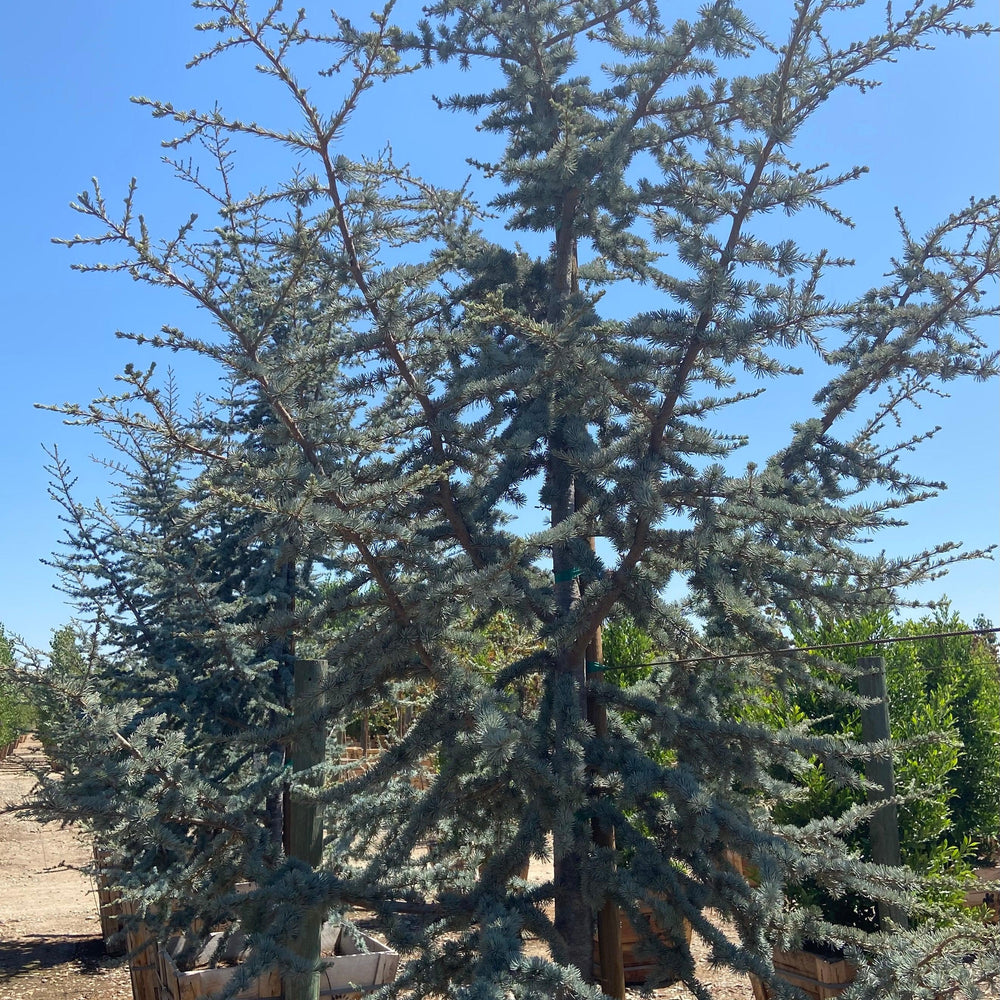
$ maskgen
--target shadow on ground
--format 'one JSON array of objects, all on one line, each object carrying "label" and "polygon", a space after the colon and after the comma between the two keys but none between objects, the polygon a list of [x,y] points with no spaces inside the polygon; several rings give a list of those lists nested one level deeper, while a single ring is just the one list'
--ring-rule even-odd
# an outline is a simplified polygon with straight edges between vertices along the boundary
[{"label": "shadow on ground", "polygon": [[113,959],[108,956],[102,938],[86,935],[67,935],[51,936],[35,935],[13,941],[0,941],[0,983],[20,975],[33,973],[72,963],[81,974],[100,975],[111,965],[118,965],[121,959]]}]

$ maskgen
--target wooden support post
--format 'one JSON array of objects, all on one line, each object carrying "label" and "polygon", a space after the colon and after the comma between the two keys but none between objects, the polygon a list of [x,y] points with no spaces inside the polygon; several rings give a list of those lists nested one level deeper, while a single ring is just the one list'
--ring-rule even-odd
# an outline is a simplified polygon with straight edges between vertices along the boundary
[{"label": "wooden support post", "polygon": [[[326,748],[326,731],[324,711],[327,664],[325,660],[297,659],[295,663],[293,710],[295,732],[290,751],[293,771],[297,774],[315,767],[324,761]],[[323,911],[314,907],[304,913],[299,934],[290,947],[306,963],[314,967],[311,972],[286,974],[282,986],[284,1000],[318,1000],[320,989],[320,941]],[[303,794],[294,792],[290,796],[289,821],[289,854],[316,869],[322,862],[323,829],[322,816],[316,804]],[[308,779],[309,784],[318,784],[319,778]]]},{"label": "wooden support post", "polygon": [[[556,823],[553,832],[553,882],[555,939],[554,958],[562,964],[576,966],[585,982],[592,979],[593,951],[593,915],[584,891],[584,871],[592,837],[589,825],[575,819],[571,824]],[[584,652],[568,639],[562,648],[553,651],[552,671],[545,683],[555,702],[551,737],[558,747],[575,738],[580,725],[587,717],[586,669]],[[546,464],[545,491],[548,497],[552,527],[556,528],[575,513],[575,476],[565,454],[569,447],[571,418],[561,416],[551,429]],[[555,609],[558,620],[565,621],[579,608],[581,596],[579,574],[569,541],[563,540],[552,545]],[[556,754],[552,760],[557,769],[553,776],[556,783],[579,783],[582,798],[587,779],[572,757]],[[565,991],[556,994],[561,999]]]},{"label": "wooden support post", "polygon": [[[611,899],[605,899],[597,916],[598,953],[601,971],[600,984],[604,993],[613,1000],[624,1000],[626,987],[621,922],[619,908]],[[587,696],[587,719],[593,726],[597,738],[606,740],[608,733],[607,707],[588,689]],[[603,669],[603,651],[602,628],[598,625],[587,649],[588,679],[591,675],[602,676],[599,671]],[[594,819],[592,823],[592,834],[595,845],[600,848],[607,848],[613,851],[615,847],[615,828]],[[592,551],[596,551],[596,538],[590,537],[589,542]],[[583,500],[582,489],[576,499]]]},{"label": "wooden support post", "polygon": [[[148,929],[145,923],[130,924],[126,934],[130,977],[133,1000],[161,1000],[161,986],[158,968],[158,951],[157,942]],[[137,909],[134,900],[121,900],[121,913],[127,917],[134,917]]]},{"label": "wooden support post", "polygon": [[[606,898],[597,917],[598,951],[601,971],[600,984],[604,993],[615,1000],[625,1000],[625,973],[619,907],[611,900]],[[608,731],[607,713],[605,705],[588,692],[588,717],[598,738],[606,738]],[[615,850],[615,835],[614,828],[595,819],[592,823],[594,845]],[[603,664],[603,651],[601,629],[599,625],[587,653],[588,663]]]},{"label": "wooden support post", "polygon": [[[859,693],[873,702],[861,710],[862,738],[866,744],[890,739],[890,723],[885,674],[885,662],[882,656],[859,658],[860,674],[858,680]],[[875,812],[870,822],[872,860],[879,864],[897,866],[901,864],[897,808],[895,802],[889,801]],[[895,793],[892,755],[887,753],[870,759],[866,766],[866,774],[870,782],[881,787],[869,792],[869,801],[873,803],[886,799],[892,799]],[[908,924],[906,913],[899,907],[878,901],[880,924],[885,928],[890,920],[895,926],[906,928]]]}]

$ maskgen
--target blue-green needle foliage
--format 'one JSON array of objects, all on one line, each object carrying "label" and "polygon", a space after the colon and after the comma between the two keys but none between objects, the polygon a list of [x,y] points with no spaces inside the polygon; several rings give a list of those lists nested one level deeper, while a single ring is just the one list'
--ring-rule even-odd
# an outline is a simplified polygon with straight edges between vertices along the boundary
[{"label": "blue-green needle foliage", "polygon": [[[843,819],[809,825],[794,842],[781,837],[770,811],[812,760],[855,782],[857,747],[803,724],[782,731],[744,721],[760,684],[814,684],[807,657],[769,655],[793,630],[900,604],[905,588],[959,557],[950,543],[905,559],[862,554],[859,546],[937,488],[906,466],[924,431],[895,431],[911,405],[947,381],[996,375],[977,323],[996,314],[997,201],[970,200],[922,237],[900,222],[901,250],[869,293],[843,303],[825,296],[830,269],[848,266],[796,234],[796,215],[819,211],[842,221],[836,189],[861,174],[796,163],[796,137],[841,87],[868,89],[880,66],[945,34],[987,31],[962,20],[971,0],[889,12],[879,34],[841,45],[854,1],[789,2],[785,35],[766,39],[741,6],[725,0],[660,9],[650,0],[457,0],[430,5],[419,24],[394,24],[390,8],[362,26],[223,0],[198,0],[214,43],[196,62],[247,51],[291,107],[285,125],[140,101],[181,128],[175,165],[196,213],[163,240],[148,231],[133,187],[120,214],[96,186],[75,205],[91,232],[66,242],[120,255],[84,270],[116,271],[189,297],[200,307],[198,328],[133,336],[141,345],[197,355],[216,369],[220,390],[189,408],[151,369],[127,368],[119,395],[57,410],[100,431],[117,450],[115,503],[81,505],[57,455],[53,483],[69,527],[59,566],[94,635],[84,676],[67,698],[57,749],[66,773],[45,790],[53,810],[90,821],[117,866],[116,877],[162,927],[238,917],[256,946],[247,974],[266,962],[295,963],[286,947],[305,909],[372,908],[392,941],[410,955],[394,988],[401,995],[482,998],[590,996],[592,915],[607,897],[633,916],[648,902],[668,929],[688,919],[718,961],[768,974],[770,941],[798,937],[883,950],[878,940],[787,907],[784,887],[801,879],[904,901],[913,877],[852,860]],[[481,88],[440,101],[499,139],[497,162],[477,164],[494,194],[487,205],[413,175],[386,150],[357,153],[341,137],[373,87],[457,59]],[[301,655],[329,660],[325,708],[314,715],[332,742],[318,797],[326,817],[326,860],[316,871],[284,853],[282,793],[293,780],[292,666]],[[974,980],[997,955],[979,931],[925,923],[866,976],[894,996],[922,995],[921,975]],[[766,386],[805,372],[819,388],[771,457],[740,458],[747,441],[712,426],[726,408],[768,407]],[[338,765],[337,736],[365,711],[406,691],[414,723],[365,770]],[[628,615],[666,662],[605,685],[588,648],[602,620]],[[298,167],[263,191],[239,194],[239,158],[268,143],[291,150]],[[649,311],[612,316],[602,293],[642,287]],[[527,888],[516,876],[527,859],[554,854],[554,880]],[[689,950],[659,956],[702,997]],[[762,877],[754,889],[733,872],[727,851],[752,855]],[[544,527],[526,528],[516,509],[534,503],[547,511]],[[606,736],[587,722],[595,701],[609,710]],[[778,241],[760,223],[779,212],[790,220]],[[615,832],[616,848],[594,846],[592,823]],[[676,662],[727,652],[757,653],[740,659]],[[505,221],[511,238],[496,237],[488,211]],[[511,646],[497,654],[497,621]]]}]

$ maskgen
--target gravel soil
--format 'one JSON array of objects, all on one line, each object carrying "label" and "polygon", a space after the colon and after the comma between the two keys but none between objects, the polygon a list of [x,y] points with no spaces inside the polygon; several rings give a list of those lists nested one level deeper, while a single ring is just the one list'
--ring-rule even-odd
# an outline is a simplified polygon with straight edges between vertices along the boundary
[{"label": "gravel soil", "polygon": [[[91,845],[78,830],[55,823],[43,824],[12,811],[26,799],[34,784],[33,771],[46,764],[40,743],[31,737],[0,763],[0,999],[11,1000],[132,1000],[130,977],[124,959],[107,957],[101,935],[96,892],[91,878],[80,870],[91,858]],[[699,972],[717,1000],[753,1000],[748,978],[707,965],[703,948]],[[692,994],[682,986],[672,986],[654,992],[655,1000],[687,1000]],[[552,876],[534,864],[530,877]]]},{"label": "gravel soil", "polygon": [[9,811],[22,803],[34,785],[32,770],[46,764],[40,744],[31,737],[0,763],[0,997],[9,1000],[128,1000],[132,997],[128,969],[122,960],[107,957],[99,923],[96,894],[91,878],[79,870],[91,859],[91,845],[73,828],[54,823],[44,824]]}]

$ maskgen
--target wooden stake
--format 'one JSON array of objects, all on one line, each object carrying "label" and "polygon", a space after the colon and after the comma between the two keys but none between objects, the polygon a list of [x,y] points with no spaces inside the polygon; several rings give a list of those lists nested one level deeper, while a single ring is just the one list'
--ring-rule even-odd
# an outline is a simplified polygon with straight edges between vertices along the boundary
[{"label": "wooden stake", "polygon": [[[601,987],[604,993],[615,1000],[625,1000],[625,973],[619,907],[611,900],[606,898],[597,917],[598,950],[601,972]],[[588,717],[598,738],[606,738],[608,731],[606,706],[588,691]],[[596,846],[615,850],[615,829],[595,818],[592,822],[593,838]],[[603,663],[602,631],[599,625],[587,652],[587,662]]]},{"label": "wooden stake", "polygon": [[[890,736],[890,723],[885,674],[885,662],[882,656],[859,658],[858,691],[864,698],[872,699],[872,703],[861,710],[862,738],[865,744],[888,740]],[[895,802],[890,801],[876,811],[870,822],[872,860],[879,864],[897,866],[901,864],[897,808]],[[895,794],[892,754],[884,754],[870,759],[866,766],[866,775],[871,782],[881,787],[869,792],[869,801],[873,803],[886,799],[892,799]],[[890,920],[894,925],[905,929],[908,925],[907,915],[900,907],[878,901],[879,921],[885,930]]]},{"label": "wooden stake", "polygon": [[[604,993],[615,1000],[625,1000],[625,969],[620,912],[618,906],[606,897],[597,916],[598,955],[601,969],[600,984]],[[606,739],[608,734],[607,708],[589,689],[590,674],[587,673],[587,718],[594,728],[597,739]],[[592,835],[595,846],[615,851],[615,831],[613,826],[605,824],[596,818],[592,822]],[[587,649],[586,662],[603,669],[603,644],[602,627],[598,625]],[[578,485],[575,496],[577,507],[582,506],[586,499],[584,489]],[[591,536],[588,540],[591,551],[596,553],[596,538]]]},{"label": "wooden stake", "polygon": [[[555,959],[561,963],[576,966],[585,982],[592,979],[593,916],[583,888],[586,855],[590,848],[591,834],[584,821],[575,821],[568,830],[558,823],[553,831],[553,865],[554,925],[556,933]],[[587,702],[585,657],[575,651],[571,643],[555,652],[552,676],[547,680],[557,699],[558,708],[554,715],[554,740],[559,744],[574,738],[580,723],[587,718]],[[552,527],[557,527],[575,512],[575,476],[564,456],[567,446],[566,426],[569,418],[561,418],[551,431],[547,461],[545,490],[549,499]],[[560,620],[570,616],[580,603],[579,568],[575,566],[570,546],[565,540],[552,545],[555,609]],[[557,780],[586,782],[585,774],[574,772],[554,775]]]},{"label": "wooden stake", "polygon": [[[132,924],[126,935],[130,976],[133,1000],[160,1000],[160,981],[158,971],[158,953],[156,940],[150,932],[145,923]],[[133,900],[122,900],[120,904],[122,914],[127,917],[136,915],[137,906]]]},{"label": "wooden stake", "polygon": [[[294,669],[293,717],[295,724],[295,734],[290,753],[293,771],[297,774],[320,765],[325,760],[326,742],[324,709],[327,666],[326,660],[297,660]],[[291,949],[314,969],[309,973],[286,973],[282,985],[284,1000],[319,1000],[320,974],[319,970],[321,926],[324,914],[321,908],[312,907],[304,912],[299,936],[292,942]],[[290,797],[289,812],[289,854],[316,869],[322,862],[323,829],[322,816],[317,806],[308,796],[293,792]],[[306,779],[310,785],[318,784],[319,778]]]}]

